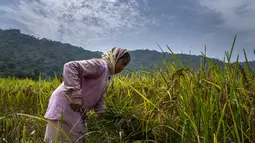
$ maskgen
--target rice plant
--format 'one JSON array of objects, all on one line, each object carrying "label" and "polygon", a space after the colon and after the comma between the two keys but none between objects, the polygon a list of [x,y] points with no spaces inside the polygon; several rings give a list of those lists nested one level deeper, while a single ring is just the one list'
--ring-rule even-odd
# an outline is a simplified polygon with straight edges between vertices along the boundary
[{"label": "rice plant", "polygon": [[[107,91],[107,96],[106,100],[107,106],[106,114],[102,120],[98,120],[94,112],[89,112],[88,133],[89,137],[87,142],[105,142],[109,143],[120,142],[143,142],[186,143],[230,143],[234,142],[239,143],[248,143],[255,141],[255,85],[254,72],[248,66],[244,67],[238,64],[238,57],[237,62],[231,63],[230,60],[234,45],[234,40],[231,52],[226,54],[227,61],[223,69],[217,65],[209,61],[204,53],[204,58],[209,64],[205,67],[201,62],[201,68],[196,71],[187,68],[177,59],[181,67],[179,68],[171,62],[167,61],[167,56],[162,68],[158,72],[132,73],[125,76],[115,76]],[[43,142],[46,121],[43,117],[46,109],[49,97],[54,90],[61,82],[58,78],[50,81],[43,80],[35,81],[27,79],[22,80],[13,78],[0,79],[0,138],[0,142]],[[173,56],[174,54],[169,47],[168,47]]]}]

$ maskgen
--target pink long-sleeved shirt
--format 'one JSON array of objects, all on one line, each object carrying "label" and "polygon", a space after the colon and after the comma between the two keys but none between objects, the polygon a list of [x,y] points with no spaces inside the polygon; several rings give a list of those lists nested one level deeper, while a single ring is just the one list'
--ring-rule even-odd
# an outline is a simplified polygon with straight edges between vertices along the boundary
[{"label": "pink long-sleeved shirt", "polygon": [[70,107],[70,103],[66,93],[70,89],[76,90],[80,91],[83,99],[83,106],[85,110],[93,110],[98,113],[101,113],[106,107],[104,101],[106,91],[110,81],[110,73],[106,61],[102,59],[91,59],[89,60],[75,61],[69,62],[64,65],[63,76],[64,80],[62,84],[53,92],[50,98],[47,110],[44,117],[51,120],[56,120],[61,118],[62,112],[63,114],[64,120],[69,121],[67,122],[74,123],[81,119],[80,113],[74,112]]}]

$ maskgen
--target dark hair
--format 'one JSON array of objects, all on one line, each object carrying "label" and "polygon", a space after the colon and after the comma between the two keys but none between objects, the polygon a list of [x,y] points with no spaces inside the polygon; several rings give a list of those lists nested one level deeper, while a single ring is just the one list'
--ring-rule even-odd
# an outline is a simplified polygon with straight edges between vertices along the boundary
[{"label": "dark hair", "polygon": [[124,55],[119,58],[119,61],[121,59],[130,60],[131,58],[129,53],[125,53]]}]

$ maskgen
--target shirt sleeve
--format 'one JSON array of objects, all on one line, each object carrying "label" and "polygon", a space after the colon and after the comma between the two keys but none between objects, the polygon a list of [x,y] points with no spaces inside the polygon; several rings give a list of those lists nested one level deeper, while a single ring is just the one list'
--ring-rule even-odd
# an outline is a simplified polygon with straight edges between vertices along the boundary
[{"label": "shirt sleeve", "polygon": [[91,59],[92,60],[86,60],[74,61],[68,62],[64,64],[63,73],[63,77],[64,85],[68,92],[70,90],[74,91],[81,90],[81,77],[96,76],[98,76],[100,73],[101,69],[101,65],[99,61]]},{"label": "shirt sleeve", "polygon": [[102,113],[102,111],[103,113],[106,108],[106,105],[104,101],[105,99],[106,93],[105,93],[96,104],[94,108],[94,111],[98,114]]}]

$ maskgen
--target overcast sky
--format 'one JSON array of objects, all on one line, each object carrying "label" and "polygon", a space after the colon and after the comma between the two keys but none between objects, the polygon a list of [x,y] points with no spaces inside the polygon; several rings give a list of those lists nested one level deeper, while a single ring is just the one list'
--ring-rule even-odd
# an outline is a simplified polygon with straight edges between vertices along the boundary
[{"label": "overcast sky", "polygon": [[204,46],[207,45],[207,56],[222,59],[225,51],[230,50],[235,34],[237,34],[237,38],[234,57],[236,58],[238,52],[240,55],[240,59],[244,60],[243,48],[246,50],[249,60],[255,60],[255,56],[253,52],[255,48],[255,0],[0,0],[0,29],[6,29],[13,28],[20,29],[22,33],[33,35],[37,37],[50,39],[82,47],[89,50],[95,50],[104,51],[114,46],[119,46],[127,48],[131,50],[138,49],[150,49],[159,50],[156,41],[166,50],[166,44],[176,53],[199,54],[204,50]]}]

